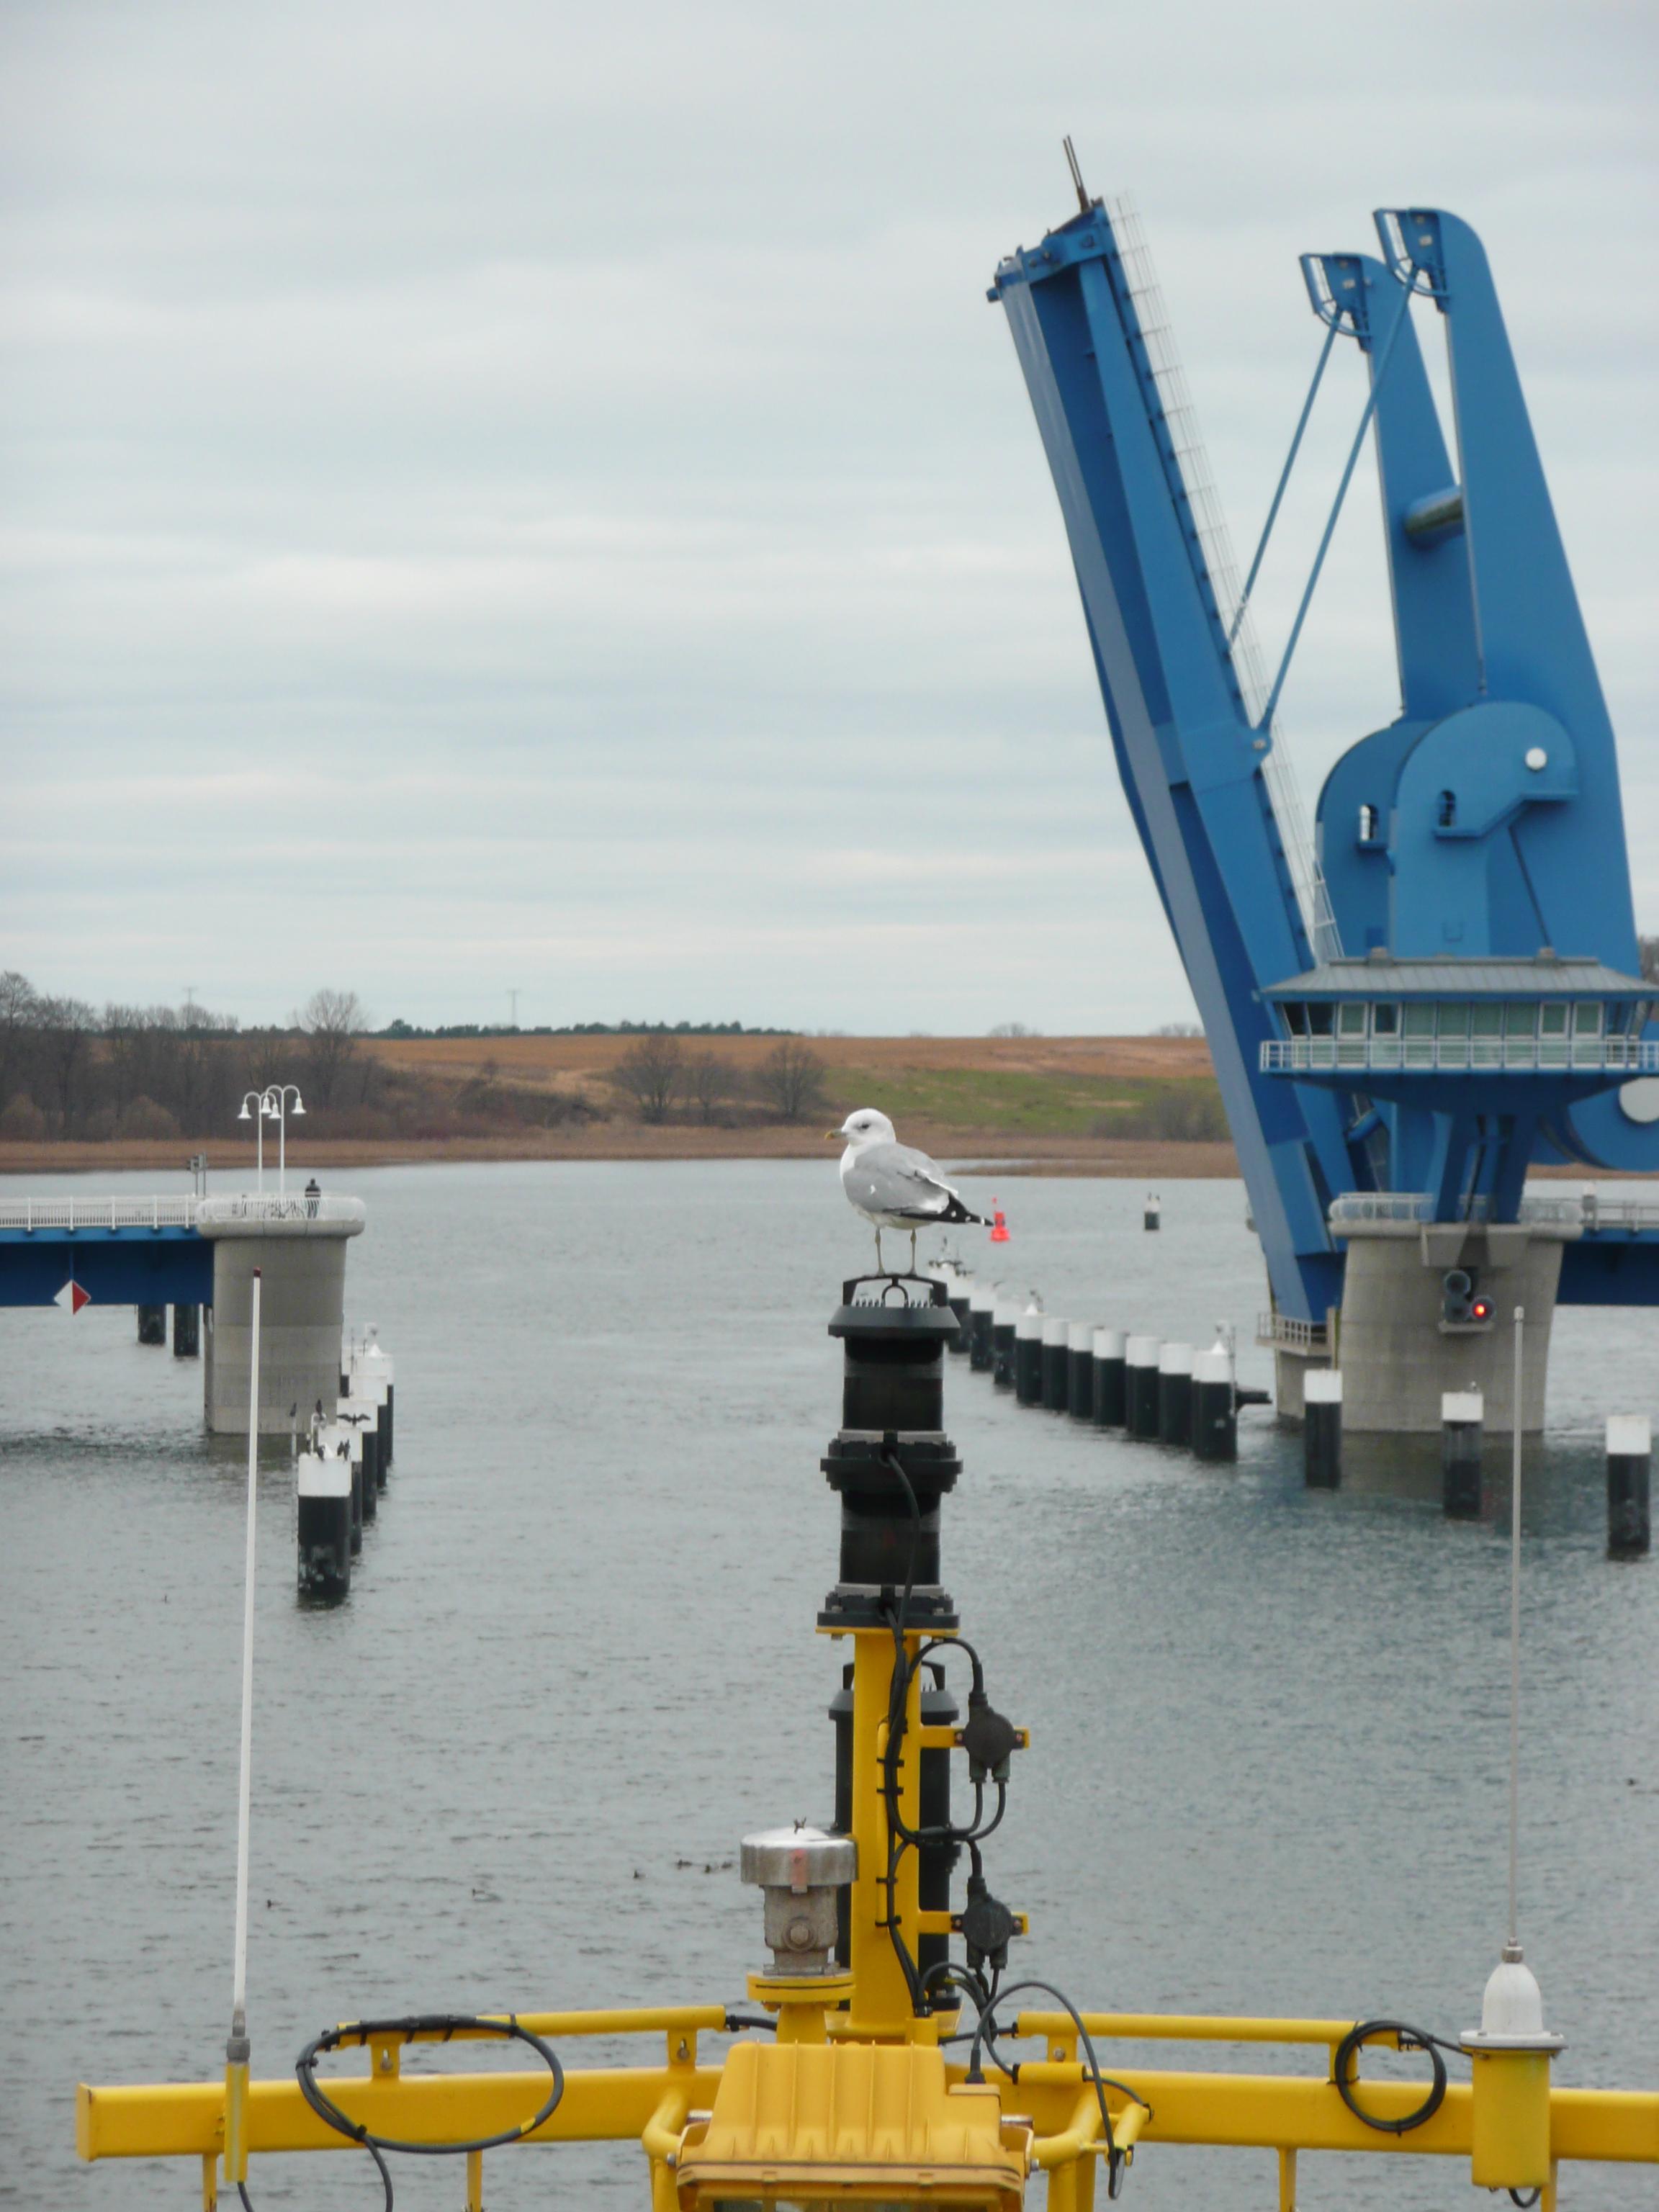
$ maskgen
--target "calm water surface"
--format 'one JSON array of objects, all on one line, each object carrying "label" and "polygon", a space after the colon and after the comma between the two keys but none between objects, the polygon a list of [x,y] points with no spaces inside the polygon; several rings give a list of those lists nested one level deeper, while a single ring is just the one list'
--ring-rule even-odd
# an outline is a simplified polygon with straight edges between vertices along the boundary
[{"label": "calm water surface", "polygon": [[[372,1225],[349,1260],[349,1318],[377,1321],[398,1363],[398,1467],[345,1606],[325,1612],[296,1602],[286,1448],[261,1473],[250,2013],[256,2072],[279,2075],[324,2023],[380,2011],[740,1999],[763,1952],[759,1900],[730,1870],[742,1832],[830,1807],[830,1698],[842,1655],[811,1629],[836,1564],[836,1510],[816,1464],[838,1417],[838,1351],[823,1332],[840,1282],[868,1250],[824,1164],[437,1167],[360,1175]],[[1482,1524],[1443,1522],[1432,1448],[1358,1449],[1340,1495],[1304,1492],[1297,1438],[1248,1413],[1237,1468],[1216,1470],[1014,1406],[952,1361],[947,1416],[967,1468],[945,1510],[945,1571],[1001,1708],[1034,1730],[990,1863],[995,1891],[1033,1917],[1015,1962],[1095,2008],[1401,2015],[1446,2035],[1472,2023],[1503,1932],[1507,1742],[1507,1528],[1498,1453]],[[130,1310],[0,1314],[0,1841],[7,2047],[0,2201],[29,2206],[183,2207],[200,2200],[187,2166],[77,2166],[71,2150],[75,2081],[208,2078],[221,2070],[229,2002],[245,1459],[201,1435],[199,1366],[137,1346]],[[1599,1421],[1659,1396],[1652,1318],[1565,1311],[1556,1323],[1549,1437],[1528,1459],[1522,1929],[1575,2082],[1636,2086],[1659,2081],[1659,1565],[1606,1560]],[[1218,1316],[1249,1339],[1263,1283],[1237,1184],[1168,1185],[1163,1234],[1142,1236],[1137,1186],[1021,1179],[1001,1190],[1015,1235],[1000,1263],[1057,1311],[1206,1340]],[[636,2154],[500,2153],[485,2162],[490,2207],[644,2203]],[[1382,2158],[1304,2161],[1305,2206],[1430,2208],[1470,2203],[1466,2166]],[[1271,2205],[1273,2161],[1147,2148],[1125,2201],[1155,2208]],[[358,2208],[380,2202],[367,2160],[346,2154],[257,2162],[255,2205]],[[1563,2206],[1652,2206],[1651,2172],[1573,2167]],[[454,2161],[398,2162],[399,2206],[459,2204]]]}]

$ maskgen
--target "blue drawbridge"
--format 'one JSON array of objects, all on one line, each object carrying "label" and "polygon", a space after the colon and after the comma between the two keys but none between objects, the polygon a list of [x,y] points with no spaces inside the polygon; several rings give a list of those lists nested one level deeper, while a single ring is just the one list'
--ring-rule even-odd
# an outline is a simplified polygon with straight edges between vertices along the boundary
[{"label": "blue drawbridge", "polygon": [[[1342,1224],[1370,1210],[1427,1224],[1510,1224],[1582,1202],[1525,1193],[1530,1163],[1659,1172],[1659,1048],[1650,1019],[1659,988],[1641,980],[1613,736],[1484,250],[1466,223],[1432,209],[1379,213],[1380,254],[1307,254],[1302,270],[1322,335],[1313,380],[1256,556],[1241,587],[1156,285],[1133,211],[1090,198],[1078,182],[1079,214],[1000,266],[990,297],[1005,307],[1062,508],[1122,785],[1204,1024],[1280,1314],[1316,1324],[1343,1301]],[[1273,717],[1349,480],[1368,436],[1376,456],[1401,696],[1398,717],[1352,744],[1326,778],[1310,838]],[[1270,678],[1251,638],[1249,598],[1319,385],[1339,339],[1364,357],[1368,391],[1299,610]],[[1638,1197],[1617,1207],[1588,1206],[1564,1251],[1560,1297],[1598,1304],[1659,1303],[1659,1212]],[[1419,321],[1446,335],[1457,452],[1449,454],[1419,346]]]}]

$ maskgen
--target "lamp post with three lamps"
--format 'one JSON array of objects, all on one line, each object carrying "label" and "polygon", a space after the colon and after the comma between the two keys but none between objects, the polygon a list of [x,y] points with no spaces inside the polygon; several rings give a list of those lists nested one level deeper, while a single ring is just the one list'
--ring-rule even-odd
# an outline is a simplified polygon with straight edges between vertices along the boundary
[{"label": "lamp post with three lamps", "polygon": [[267,1118],[277,1121],[279,1127],[279,1195],[285,1194],[285,1139],[289,1096],[292,1094],[294,1115],[303,1118],[305,1110],[297,1085],[290,1084],[268,1085],[264,1091],[250,1091],[246,1094],[237,1119],[257,1121],[257,1158],[258,1189],[263,1193],[263,1122]]}]

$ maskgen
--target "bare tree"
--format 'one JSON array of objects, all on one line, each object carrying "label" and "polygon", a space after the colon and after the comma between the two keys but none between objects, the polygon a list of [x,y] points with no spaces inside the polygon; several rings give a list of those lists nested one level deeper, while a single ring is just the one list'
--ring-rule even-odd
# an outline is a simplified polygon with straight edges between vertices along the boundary
[{"label": "bare tree", "polygon": [[679,1042],[671,1034],[649,1033],[641,1036],[612,1066],[609,1079],[632,1099],[642,1120],[649,1123],[664,1123],[682,1082],[684,1058]]},{"label": "bare tree", "polygon": [[356,992],[319,988],[294,1017],[294,1025],[301,1030],[307,1039],[307,1066],[315,1104],[325,1109],[333,1103],[343,1073],[357,1050],[356,1038],[367,1026],[367,1017]]},{"label": "bare tree", "polygon": [[16,970],[0,971],[0,1110],[3,1110],[18,1083],[33,1030],[40,1019],[39,1000],[27,979]]},{"label": "bare tree", "polygon": [[1175,1021],[1158,1025],[1149,1033],[1155,1036],[1177,1038],[1200,1037],[1205,1034],[1201,1024],[1187,1021]]},{"label": "bare tree", "polygon": [[988,1034],[993,1039],[1017,1039],[1040,1036],[1042,1032],[1020,1022],[1010,1021],[994,1025]]},{"label": "bare tree", "polygon": [[46,1064],[56,1097],[58,1136],[68,1137],[77,1115],[84,1077],[90,1060],[90,1040],[98,1021],[92,1006],[71,997],[49,998],[40,1003],[39,1018]]},{"label": "bare tree", "polygon": [[823,1102],[826,1067],[823,1060],[797,1037],[783,1040],[761,1063],[756,1073],[756,1084],[760,1095],[781,1119],[793,1123]]},{"label": "bare tree", "polygon": [[[1644,980],[1659,983],[1659,935],[1644,936],[1638,937],[1640,973]],[[0,977],[0,988],[3,987],[4,979]]]},{"label": "bare tree", "polygon": [[721,1108],[735,1095],[738,1086],[736,1070],[729,1061],[714,1054],[702,1053],[689,1056],[686,1064],[685,1088],[704,1125],[713,1123]]}]

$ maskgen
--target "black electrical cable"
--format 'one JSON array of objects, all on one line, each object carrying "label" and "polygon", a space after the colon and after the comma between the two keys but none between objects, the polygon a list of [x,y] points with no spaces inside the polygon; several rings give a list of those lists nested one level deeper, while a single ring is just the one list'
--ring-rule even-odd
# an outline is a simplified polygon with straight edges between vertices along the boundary
[{"label": "black electrical cable", "polygon": [[[1447,2068],[1441,2051],[1457,2048],[1407,2024],[1394,2020],[1376,2019],[1355,2024],[1337,2046],[1333,2059],[1332,2079],[1346,2108],[1363,2124],[1378,2132],[1401,2136],[1426,2123],[1442,2106],[1448,2083]],[[1357,2081],[1349,2069],[1362,2046],[1385,2035],[1394,2035],[1400,2049],[1422,2049],[1428,2053],[1433,2070],[1432,2081],[1422,2104],[1399,2119],[1384,2119],[1364,2110],[1352,2094]]]},{"label": "black electrical cable", "polygon": [[[306,2102],[325,2124],[368,2150],[379,2169],[385,2190],[386,2212],[392,2212],[392,2184],[384,2152],[416,2155],[459,2155],[511,2144],[533,2135],[552,2115],[563,2095],[564,2072],[556,2053],[550,2045],[510,2014],[499,2017],[433,2014],[347,2023],[325,2031],[305,2048],[295,2064],[296,2078]],[[546,2065],[551,2078],[550,2091],[532,2118],[516,2126],[489,2136],[452,2142],[410,2141],[378,2135],[348,2117],[318,2083],[315,2069],[318,2057],[354,2043],[367,2046],[373,2038],[398,2037],[407,2042],[420,2035],[447,2041],[462,2033],[526,2043]]]},{"label": "black electrical cable", "polygon": [[1120,2080],[1102,2075],[1091,2039],[1076,2007],[1055,1986],[1036,1979],[1025,1979],[999,1990],[980,2022],[970,2051],[969,2081],[980,2075],[979,2052],[981,2039],[994,2042],[994,2006],[1006,1998],[1034,1990],[1055,2000],[1071,2018],[1087,2059],[1088,2075],[1095,2089],[1107,2148],[1109,2201],[1120,2196],[1128,2153],[1118,2149],[1105,2097],[1106,2087],[1115,2087],[1147,2112],[1150,2120],[1153,2112],[1150,2103]]}]

